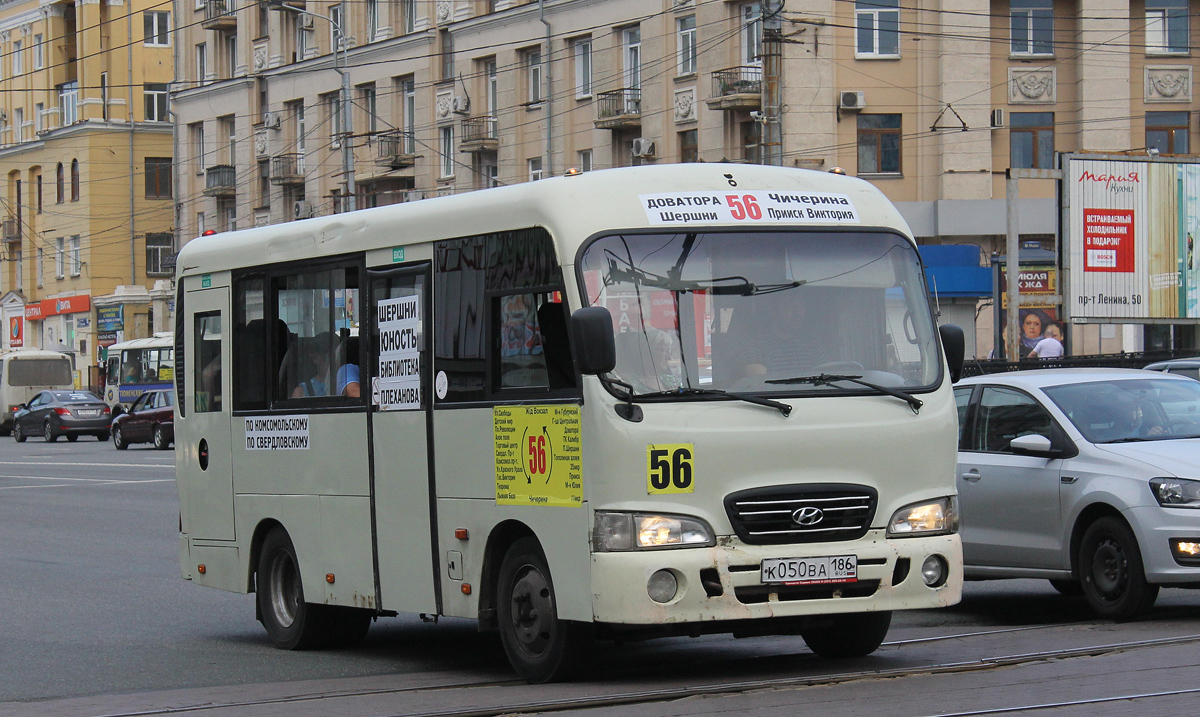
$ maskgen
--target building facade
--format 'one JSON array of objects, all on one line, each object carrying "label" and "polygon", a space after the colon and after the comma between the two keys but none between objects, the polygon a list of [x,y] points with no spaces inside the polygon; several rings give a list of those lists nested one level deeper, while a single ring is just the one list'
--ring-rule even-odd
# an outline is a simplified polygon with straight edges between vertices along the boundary
[{"label": "building facade", "polygon": [[[954,0],[900,4],[899,0],[659,0],[650,4],[628,0],[388,0],[251,2],[180,0],[179,80],[172,98],[177,120],[178,224],[181,242],[211,229],[221,231],[532,180],[565,172],[656,162],[763,162],[820,170],[838,167],[873,182],[896,202],[923,244],[977,246],[982,268],[1004,247],[1006,228],[1005,173],[1008,168],[1053,168],[1057,152],[1190,153],[1198,108],[1192,90],[1194,29],[1187,0]],[[1076,354],[1195,344],[1191,326],[1071,326],[1070,339]],[[1022,179],[1018,209],[1023,244],[1029,251],[1057,252],[1056,183]],[[941,303],[942,316],[970,326],[968,354],[987,355],[993,331],[988,292],[958,285]],[[1058,316],[1051,271],[1045,315]]]},{"label": "building facade", "polygon": [[[5,183],[0,199],[2,222],[0,257],[0,305],[6,328],[3,346],[33,346],[75,353],[77,368],[97,363],[99,348],[124,338],[146,336],[167,324],[174,251],[172,184],[172,126],[168,114],[169,84],[173,77],[171,7],[144,0],[83,0],[60,2],[6,2],[0,6],[0,167]],[[96,310],[106,308],[107,319],[101,332]]]}]

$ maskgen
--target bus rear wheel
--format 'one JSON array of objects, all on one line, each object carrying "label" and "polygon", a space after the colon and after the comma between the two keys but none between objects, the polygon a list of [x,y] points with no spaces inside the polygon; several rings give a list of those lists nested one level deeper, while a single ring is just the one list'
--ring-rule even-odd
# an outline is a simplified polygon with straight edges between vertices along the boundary
[{"label": "bus rear wheel", "polygon": [[306,604],[295,549],[286,531],[278,527],[271,530],[265,539],[260,552],[256,580],[256,597],[261,621],[273,644],[281,649],[294,650],[308,649],[319,645],[325,635],[320,605]]},{"label": "bus rear wheel", "polygon": [[865,613],[837,614],[814,618],[812,623],[801,630],[801,635],[807,646],[820,657],[834,659],[862,657],[871,654],[882,644],[890,627],[891,611]]},{"label": "bus rear wheel", "polygon": [[526,537],[515,542],[508,550],[500,566],[496,597],[496,607],[501,641],[510,662],[518,674],[529,682],[535,684],[568,679],[586,652],[591,636],[590,625],[559,619],[553,583],[544,553],[536,538]]}]

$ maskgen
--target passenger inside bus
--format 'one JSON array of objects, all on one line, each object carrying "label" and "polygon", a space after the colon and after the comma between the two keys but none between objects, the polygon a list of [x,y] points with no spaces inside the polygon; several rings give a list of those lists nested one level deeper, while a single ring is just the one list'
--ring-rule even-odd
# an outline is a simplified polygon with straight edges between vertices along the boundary
[{"label": "passenger inside bus", "polygon": [[348,397],[360,397],[359,340],[357,336],[349,336],[349,329],[342,329],[343,336],[337,351],[337,355],[339,367],[336,374],[337,394]]},{"label": "passenger inside bus", "polygon": [[121,384],[133,384],[141,381],[141,369],[136,363],[129,361],[123,365],[122,371]]},{"label": "passenger inside bus", "polygon": [[308,339],[300,339],[298,345],[300,352],[301,375],[307,377],[295,386],[291,394],[291,398],[298,398],[330,395],[331,374],[330,361],[331,338],[329,333],[324,332]]}]

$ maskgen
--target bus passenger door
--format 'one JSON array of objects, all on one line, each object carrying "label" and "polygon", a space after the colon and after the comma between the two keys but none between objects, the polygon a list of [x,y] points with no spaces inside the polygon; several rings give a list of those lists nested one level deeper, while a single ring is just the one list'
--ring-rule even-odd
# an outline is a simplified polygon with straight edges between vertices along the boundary
[{"label": "bus passenger door", "polygon": [[[179,423],[176,427],[176,450],[183,453],[177,459],[178,482],[185,491],[187,508],[183,516],[183,531],[193,539],[234,540],[233,486],[231,460],[231,421],[228,377],[230,373],[228,322],[229,288],[220,287],[185,293],[184,335],[185,395],[179,397]],[[199,282],[199,277],[188,277],[184,279]]]},{"label": "bus passenger door", "polygon": [[434,504],[429,458],[431,409],[429,349],[425,331],[429,324],[429,264],[423,264],[384,271],[368,271],[370,339],[365,347],[368,352],[368,380],[362,382],[362,390],[370,392],[370,429],[372,461],[372,491],[381,609],[411,612],[438,612],[436,557],[433,544]]}]

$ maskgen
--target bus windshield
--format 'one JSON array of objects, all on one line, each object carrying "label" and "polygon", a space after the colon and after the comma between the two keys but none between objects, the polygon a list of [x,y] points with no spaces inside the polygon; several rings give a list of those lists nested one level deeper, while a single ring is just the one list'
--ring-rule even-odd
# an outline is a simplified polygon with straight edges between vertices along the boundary
[{"label": "bus windshield", "polygon": [[138,348],[122,350],[120,365],[110,362],[108,383],[135,384],[169,382],[173,380],[174,372],[173,349],[169,348]]},{"label": "bus windshield", "polygon": [[909,241],[889,232],[776,232],[630,233],[602,237],[586,247],[580,266],[589,304],[607,307],[613,316],[617,355],[614,377],[631,385],[637,394],[707,389],[786,395],[844,390],[847,385],[793,380],[825,374],[853,375],[879,385],[909,390],[933,386],[940,380],[940,355],[918,254]]}]

